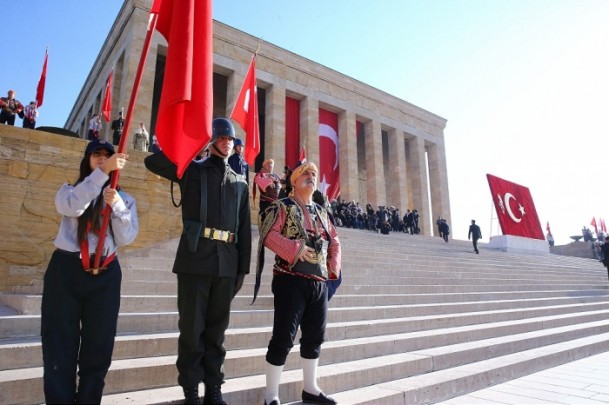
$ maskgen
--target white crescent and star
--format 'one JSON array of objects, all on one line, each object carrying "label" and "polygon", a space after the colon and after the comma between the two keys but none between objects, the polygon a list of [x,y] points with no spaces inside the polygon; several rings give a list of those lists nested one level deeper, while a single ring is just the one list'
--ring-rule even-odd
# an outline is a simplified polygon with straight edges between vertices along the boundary
[{"label": "white crescent and star", "polygon": [[510,200],[513,199],[516,201],[515,197],[510,193],[505,193],[504,197],[505,207],[507,211],[507,213],[514,222],[519,223],[520,223],[522,219],[526,213],[524,208],[522,204],[518,203],[519,207],[518,210],[521,214],[520,218],[517,218],[514,214],[511,208],[510,204]]},{"label": "white crescent and star", "polygon": [[320,191],[324,194],[326,194],[326,192],[331,185],[331,183],[328,183],[326,179],[325,174],[322,178],[321,182],[319,183],[319,187]]},{"label": "white crescent and star", "polygon": [[250,90],[249,87],[246,91],[245,98],[244,96],[243,108],[245,112],[248,112],[250,95]]},{"label": "white crescent and star", "polygon": [[319,124],[319,136],[327,138],[334,143],[335,147],[335,161],[333,166],[333,170],[336,170],[338,166],[338,136],[336,131],[330,126],[326,124]]}]

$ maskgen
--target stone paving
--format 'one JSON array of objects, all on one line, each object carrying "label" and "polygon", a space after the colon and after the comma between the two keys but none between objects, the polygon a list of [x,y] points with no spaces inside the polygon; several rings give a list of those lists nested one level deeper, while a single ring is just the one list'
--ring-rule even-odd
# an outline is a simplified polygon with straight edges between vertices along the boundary
[{"label": "stone paving", "polygon": [[437,404],[445,405],[512,404],[517,405],[540,404],[570,404],[574,405],[601,404],[609,404],[609,352],[606,352],[549,369],[465,395],[453,398]]}]

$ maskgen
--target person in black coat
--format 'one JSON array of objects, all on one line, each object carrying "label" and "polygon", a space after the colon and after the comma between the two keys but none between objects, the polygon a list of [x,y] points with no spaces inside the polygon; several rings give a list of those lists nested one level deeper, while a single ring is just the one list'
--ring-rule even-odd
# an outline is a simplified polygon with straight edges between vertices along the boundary
[{"label": "person in black coat", "polygon": [[231,167],[236,173],[244,176],[247,183],[249,183],[249,168],[248,164],[243,157],[243,153],[244,145],[242,140],[238,138],[235,138],[234,143],[234,153],[228,158],[228,162]]},{"label": "person in black coat", "polygon": [[476,254],[479,254],[479,251],[477,245],[478,240],[482,238],[481,231],[479,226],[475,224],[475,220],[471,220],[471,224],[469,228],[468,236],[468,240],[471,238],[473,244],[474,250]]},{"label": "person in black coat", "polygon": [[603,258],[602,260],[603,264],[607,267],[608,271],[608,279],[609,277],[609,237],[608,235],[605,239],[605,243],[601,246],[601,250]]},{"label": "person in black coat", "polygon": [[212,137],[209,148],[211,155],[207,159],[190,163],[181,179],[177,178],[176,167],[161,151],[145,158],[145,165],[152,172],[179,184],[182,197],[182,216],[184,231],[180,239],[173,268],[178,280],[178,293],[179,331],[177,367],[179,375],[178,384],[182,386],[187,404],[200,404],[198,387],[201,380],[205,385],[204,404],[224,404],[220,387],[224,380],[223,366],[226,352],[223,344],[229,321],[231,301],[243,285],[245,275],[249,273],[251,250],[251,228],[248,186],[243,177],[232,170],[227,162],[235,137],[234,128],[231,122],[224,118],[215,118],[212,123]]}]

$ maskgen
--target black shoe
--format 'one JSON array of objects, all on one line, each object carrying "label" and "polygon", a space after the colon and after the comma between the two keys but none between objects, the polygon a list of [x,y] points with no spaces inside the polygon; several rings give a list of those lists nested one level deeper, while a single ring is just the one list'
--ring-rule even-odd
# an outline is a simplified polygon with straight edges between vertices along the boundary
[{"label": "black shoe", "polygon": [[185,396],[184,404],[187,405],[200,405],[201,403],[198,392],[198,388],[199,387],[195,386],[194,387],[184,388],[183,386],[184,398]]},{"label": "black shoe", "polygon": [[268,404],[267,403],[265,399],[264,404],[265,405],[275,405],[279,405],[279,404],[278,400],[274,400],[270,402],[272,403]]},{"label": "black shoe", "polygon": [[302,394],[302,402],[307,403],[317,404],[324,405],[335,405],[338,403],[332,398],[327,396],[322,392],[318,395],[314,395],[306,392],[303,389]]},{"label": "black shoe", "polygon": [[226,402],[222,399],[221,386],[219,385],[205,385],[205,393],[203,401],[203,405],[226,405]]}]

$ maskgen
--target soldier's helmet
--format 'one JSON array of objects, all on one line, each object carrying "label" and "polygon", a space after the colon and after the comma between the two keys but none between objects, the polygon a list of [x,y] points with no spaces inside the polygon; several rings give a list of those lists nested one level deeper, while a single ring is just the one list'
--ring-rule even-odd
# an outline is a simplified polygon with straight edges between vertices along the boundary
[{"label": "soldier's helmet", "polygon": [[223,136],[227,136],[235,138],[235,130],[233,124],[228,119],[220,117],[213,119],[212,124],[212,137],[209,143],[212,143],[216,141],[218,137]]}]

